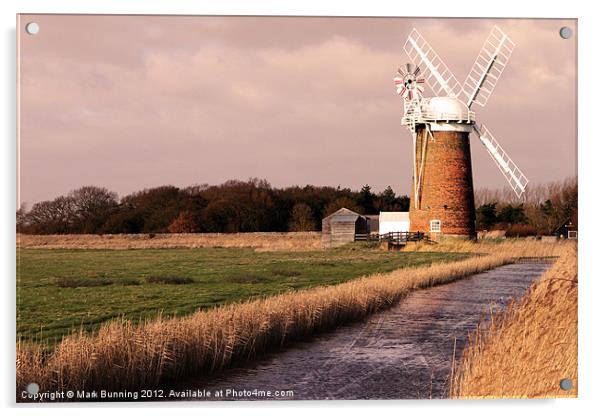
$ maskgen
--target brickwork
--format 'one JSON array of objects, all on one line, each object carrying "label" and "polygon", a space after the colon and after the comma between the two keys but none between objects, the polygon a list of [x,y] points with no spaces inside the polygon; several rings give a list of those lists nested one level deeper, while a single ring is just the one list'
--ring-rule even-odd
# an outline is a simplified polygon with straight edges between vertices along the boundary
[{"label": "brickwork", "polygon": [[[441,235],[472,237],[476,237],[475,222],[474,192],[473,188],[469,132],[443,131],[433,131],[431,137],[423,127],[418,129],[416,151],[417,177],[420,171],[420,163],[424,140],[428,139],[422,176],[421,196],[418,210],[414,206],[414,195],[411,191],[410,216],[410,231],[430,232],[430,220],[441,220]],[[438,237],[433,233],[431,237]]]}]

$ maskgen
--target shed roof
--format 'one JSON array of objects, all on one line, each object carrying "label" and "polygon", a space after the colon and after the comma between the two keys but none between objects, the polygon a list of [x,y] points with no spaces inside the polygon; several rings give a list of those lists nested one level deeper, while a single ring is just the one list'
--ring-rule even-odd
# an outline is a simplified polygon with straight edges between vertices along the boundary
[{"label": "shed roof", "polygon": [[380,222],[387,221],[392,221],[409,222],[409,212],[380,212],[379,219]]},{"label": "shed roof", "polygon": [[326,218],[334,217],[347,216],[354,216],[354,219],[360,216],[361,215],[357,213],[346,208],[342,208],[327,216]]}]

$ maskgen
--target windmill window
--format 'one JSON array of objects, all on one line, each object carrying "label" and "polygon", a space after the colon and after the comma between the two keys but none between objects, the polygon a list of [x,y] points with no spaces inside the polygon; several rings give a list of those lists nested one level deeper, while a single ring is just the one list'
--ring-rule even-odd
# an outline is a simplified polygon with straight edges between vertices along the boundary
[{"label": "windmill window", "polygon": [[431,220],[430,223],[430,231],[433,232],[441,232],[441,221],[439,220]]}]

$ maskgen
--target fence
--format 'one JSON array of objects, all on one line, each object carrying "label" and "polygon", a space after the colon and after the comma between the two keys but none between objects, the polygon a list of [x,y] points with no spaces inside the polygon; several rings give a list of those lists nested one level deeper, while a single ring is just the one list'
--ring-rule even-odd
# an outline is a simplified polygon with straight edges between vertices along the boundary
[{"label": "fence", "polygon": [[377,235],[365,234],[355,234],[355,241],[380,242],[388,242],[394,244],[405,244],[408,242],[412,242],[423,241],[429,243],[433,243],[434,241],[430,239],[428,235],[422,232],[389,232],[389,233]]}]

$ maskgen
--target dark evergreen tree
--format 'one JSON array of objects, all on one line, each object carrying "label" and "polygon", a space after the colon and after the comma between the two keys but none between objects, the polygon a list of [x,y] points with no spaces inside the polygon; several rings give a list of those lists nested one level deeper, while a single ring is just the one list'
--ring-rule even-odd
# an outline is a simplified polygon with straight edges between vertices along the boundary
[{"label": "dark evergreen tree", "polygon": [[376,195],[371,191],[371,187],[367,184],[362,187],[359,193],[358,198],[358,204],[363,210],[364,214],[375,214],[378,212],[374,205]]},{"label": "dark evergreen tree", "polygon": [[497,203],[488,203],[490,204],[485,204],[476,209],[477,230],[488,230],[492,227],[498,222],[497,211]]},{"label": "dark evergreen tree", "polygon": [[509,224],[523,224],[529,222],[525,214],[523,204],[515,206],[510,204],[503,206],[498,215],[498,221],[502,223]]}]

